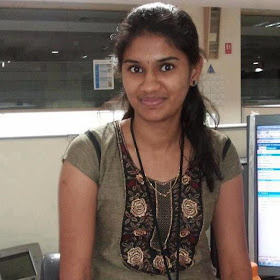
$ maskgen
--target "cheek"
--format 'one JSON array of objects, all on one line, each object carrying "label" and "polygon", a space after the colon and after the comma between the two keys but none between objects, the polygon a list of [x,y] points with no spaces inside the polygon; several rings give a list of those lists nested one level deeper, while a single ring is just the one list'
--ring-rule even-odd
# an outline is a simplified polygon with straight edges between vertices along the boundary
[{"label": "cheek", "polygon": [[123,87],[125,90],[127,92],[129,88],[129,79],[127,79],[127,76],[123,74],[122,75],[122,83]]},{"label": "cheek", "polygon": [[136,89],[138,84],[136,79],[134,77],[134,79],[125,74],[125,75],[122,76],[122,84],[127,95],[128,94],[132,94],[134,93]]},{"label": "cheek", "polygon": [[123,76],[122,79],[122,83],[124,91],[124,92],[126,95],[130,103],[131,103],[131,100],[135,93],[135,87],[134,83],[130,79],[125,76]]},{"label": "cheek", "polygon": [[189,88],[189,82],[187,77],[181,77],[178,79],[176,79],[176,81],[172,83],[173,84],[169,86],[170,90],[172,90],[177,94],[175,95],[182,96],[183,98],[187,95]]}]

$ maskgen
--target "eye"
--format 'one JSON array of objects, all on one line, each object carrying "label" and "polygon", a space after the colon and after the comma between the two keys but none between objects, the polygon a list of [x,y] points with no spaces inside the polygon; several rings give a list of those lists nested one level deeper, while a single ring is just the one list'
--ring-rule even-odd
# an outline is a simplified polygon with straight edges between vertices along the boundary
[{"label": "eye", "polygon": [[131,66],[130,68],[129,66],[129,71],[131,71],[133,73],[142,73],[143,71],[140,67],[136,66]]},{"label": "eye", "polygon": [[174,67],[172,64],[164,64],[161,68],[162,71],[164,72],[172,70]]}]

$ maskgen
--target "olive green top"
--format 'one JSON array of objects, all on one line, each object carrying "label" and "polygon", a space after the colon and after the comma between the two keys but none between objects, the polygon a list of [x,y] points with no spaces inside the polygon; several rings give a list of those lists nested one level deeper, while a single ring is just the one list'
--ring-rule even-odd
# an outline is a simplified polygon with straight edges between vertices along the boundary
[{"label": "olive green top", "polygon": [[[124,242],[122,236],[124,233],[125,218],[124,213],[134,213],[131,209],[127,211],[127,183],[122,149],[126,148],[124,139],[118,122],[113,122],[93,130],[92,131],[100,144],[101,150],[101,156],[100,167],[93,144],[85,134],[81,134],[73,140],[67,149],[64,158],[99,185],[97,212],[96,225],[96,243],[94,246],[92,262],[92,279],[97,280],[130,280],[167,279],[167,275],[160,275],[152,273],[143,272],[143,267],[139,261],[139,247],[132,242],[127,241],[127,248],[123,247]],[[205,232],[208,229],[212,219],[214,209],[219,192],[221,183],[231,179],[241,173],[242,169],[237,152],[233,144],[231,144],[224,159],[222,161],[222,153],[227,137],[219,132],[212,130],[214,148],[217,154],[220,164],[219,166],[223,176],[223,182],[216,180],[214,190],[210,192],[204,179],[202,179],[201,188],[202,221],[201,226],[195,247],[191,265],[180,272],[180,280],[200,280],[215,279],[213,275],[213,268],[211,263],[208,242]],[[124,255],[129,254],[128,248],[132,248],[129,260]],[[145,254],[142,254],[142,262],[145,258]],[[173,279],[175,279],[175,274],[171,273]],[[133,202],[140,202],[137,199]],[[125,146],[120,146],[122,142]]]}]

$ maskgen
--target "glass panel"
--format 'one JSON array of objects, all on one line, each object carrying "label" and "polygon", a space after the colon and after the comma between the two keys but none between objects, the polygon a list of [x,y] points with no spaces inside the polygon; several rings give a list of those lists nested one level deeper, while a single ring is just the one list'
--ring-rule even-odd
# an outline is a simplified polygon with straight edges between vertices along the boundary
[{"label": "glass panel", "polygon": [[242,15],[241,18],[242,33],[241,40],[241,89],[242,105],[259,104],[280,104],[280,21],[280,16],[247,15]]},{"label": "glass panel", "polygon": [[101,11],[34,9],[0,9],[0,109],[32,109],[97,108],[120,92],[121,84],[119,80],[115,78],[115,90],[94,90],[93,79],[93,59],[111,59],[112,47],[110,35],[115,32],[118,23],[122,20],[126,13],[121,11]]}]

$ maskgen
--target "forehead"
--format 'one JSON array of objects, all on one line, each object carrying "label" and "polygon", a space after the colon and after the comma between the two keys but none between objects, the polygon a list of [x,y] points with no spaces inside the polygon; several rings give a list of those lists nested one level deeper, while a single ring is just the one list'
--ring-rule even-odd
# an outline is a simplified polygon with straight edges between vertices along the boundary
[{"label": "forehead", "polygon": [[136,37],[130,43],[125,50],[124,54],[124,58],[127,59],[127,58],[134,59],[140,61],[144,59],[162,59],[163,57],[174,56],[182,59],[183,58],[187,59],[185,53],[177,48],[170,39],[164,36],[152,34],[144,34]]}]

